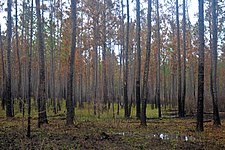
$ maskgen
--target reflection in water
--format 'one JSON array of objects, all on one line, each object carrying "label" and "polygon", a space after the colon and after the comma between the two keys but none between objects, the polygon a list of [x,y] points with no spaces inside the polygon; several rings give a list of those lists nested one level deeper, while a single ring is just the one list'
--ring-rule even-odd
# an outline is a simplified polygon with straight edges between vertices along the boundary
[{"label": "reflection in water", "polygon": [[[193,141],[196,139],[194,137],[190,136],[183,135],[173,134],[162,133],[158,135],[159,138],[165,140],[170,140],[168,139],[174,140],[189,141]],[[156,134],[157,137],[157,135],[156,133],[154,136],[154,138]]]},{"label": "reflection in water", "polygon": [[[185,135],[174,134],[164,133],[161,133],[157,134],[146,134],[145,137],[148,138],[159,138],[163,140],[173,140],[188,141],[195,141],[196,139],[194,137]],[[127,136],[136,136],[140,134],[129,132],[120,132],[115,134],[118,134],[116,135]]]},{"label": "reflection in water", "polygon": [[126,132],[119,132],[118,135],[123,135],[124,137],[125,133]]}]

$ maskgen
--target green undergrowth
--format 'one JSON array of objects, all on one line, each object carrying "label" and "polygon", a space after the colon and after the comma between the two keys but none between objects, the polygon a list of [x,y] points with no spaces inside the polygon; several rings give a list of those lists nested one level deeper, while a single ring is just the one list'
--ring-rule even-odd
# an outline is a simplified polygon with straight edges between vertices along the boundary
[{"label": "green undergrowth", "polygon": [[[96,105],[97,109],[96,111],[96,115],[94,115],[94,109],[93,103],[84,102],[83,105],[85,106],[82,108],[81,109],[78,105],[75,109],[75,116],[76,120],[87,120],[106,119],[110,119],[115,118],[120,119],[124,118],[124,110],[120,105],[119,114],[117,114],[118,106],[117,104],[114,104],[114,112],[113,114],[112,104],[110,110],[102,110],[102,104]],[[53,110],[53,106],[49,100],[46,105],[47,105],[47,116],[51,117],[61,117],[66,115],[66,104],[65,100],[62,100],[61,103],[61,111],[58,111],[57,114],[54,114]],[[158,109],[151,109],[151,105],[149,104],[148,103],[146,113],[148,118],[157,118],[158,116]],[[20,101],[16,100],[14,102],[14,113],[15,117],[23,117],[23,112],[20,112],[19,106],[19,102]],[[32,99],[32,103],[31,108],[32,106],[31,113],[31,117],[35,118],[39,117],[37,116],[38,114],[37,105]],[[131,110],[131,114],[130,117],[132,118],[136,118],[136,110],[135,106],[132,106]],[[27,114],[27,105],[25,102],[24,107],[24,115],[25,119],[28,115]],[[5,116],[5,110],[0,109],[0,117],[3,116],[1,117]]]},{"label": "green undergrowth", "polygon": [[[219,128],[215,128],[209,123],[205,123],[205,132],[201,133],[195,132],[195,121],[192,119],[177,119],[147,120],[148,127],[141,127],[139,121],[135,119],[123,120],[125,119],[113,119],[109,120],[102,119],[94,120],[77,120],[73,126],[65,126],[65,120],[61,120],[60,118],[51,119],[48,124],[43,125],[41,128],[37,128],[36,121],[32,119],[32,127],[31,138],[26,138],[26,120],[23,121],[21,118],[0,118],[0,149],[66,149],[138,149],[211,149],[225,149],[225,132],[223,127]],[[172,137],[163,139],[162,140],[161,133]],[[181,138],[182,136],[186,136],[190,139],[187,141]]]},{"label": "green undergrowth", "polygon": [[[56,114],[53,113],[53,109],[50,107],[47,112],[49,123],[44,125],[40,128],[37,128],[37,111],[32,102],[31,138],[26,138],[27,122],[27,117],[22,117],[22,113],[18,112],[17,102],[15,102],[15,118],[4,118],[5,112],[1,110],[0,113],[0,149],[55,149],[53,150],[62,149],[116,149],[126,150],[129,149],[204,149],[225,149],[225,130],[223,125],[219,128],[213,127],[212,122],[208,122],[204,123],[205,131],[201,133],[196,132],[195,129],[196,122],[194,118],[184,119],[173,118],[151,119],[147,119],[147,127],[140,126],[140,121],[135,118],[135,108],[132,108],[131,119],[124,119],[123,116],[124,111],[122,108],[119,115],[116,114],[117,107],[115,104],[115,118],[113,118],[112,108],[108,111],[99,111],[95,117],[93,114],[93,104],[84,103],[84,108],[75,108],[75,121],[73,126],[65,126],[65,120],[66,113],[65,110],[65,102],[62,103],[62,111],[60,111]],[[148,104],[147,112],[148,118],[157,118],[157,110],[152,110]],[[225,123],[223,119],[222,124]]]}]

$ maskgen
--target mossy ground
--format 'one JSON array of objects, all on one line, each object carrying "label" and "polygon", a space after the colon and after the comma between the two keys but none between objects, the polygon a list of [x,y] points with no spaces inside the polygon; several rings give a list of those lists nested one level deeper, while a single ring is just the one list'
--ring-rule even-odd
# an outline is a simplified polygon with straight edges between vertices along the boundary
[{"label": "mossy ground", "polygon": [[[148,126],[144,128],[140,127],[140,123],[135,117],[135,109],[132,107],[132,118],[128,120],[123,119],[123,110],[121,110],[119,116],[116,115],[114,120],[112,117],[112,111],[100,113],[100,118],[93,115],[93,109],[89,107],[86,103],[83,109],[76,108],[76,120],[74,126],[65,126],[65,112],[61,111],[56,115],[52,114],[52,109],[48,109],[49,123],[44,125],[40,128],[37,128],[37,118],[35,109],[32,110],[32,129],[31,138],[26,138],[26,128],[27,124],[26,115],[23,119],[22,114],[15,110],[15,118],[8,118],[4,117],[4,111],[0,111],[1,116],[0,119],[0,149],[66,149],[124,149],[203,149],[225,149],[225,130],[224,126],[225,122],[223,119],[222,123],[223,125],[219,128],[213,127],[212,122],[208,122],[204,123],[205,131],[201,133],[195,132],[195,118],[177,119],[179,118],[163,119],[150,119],[147,121]],[[157,110],[152,110],[148,107],[148,117],[154,118],[157,117]],[[163,140],[160,136],[161,134],[174,135]],[[188,136],[188,141],[179,137]]]}]

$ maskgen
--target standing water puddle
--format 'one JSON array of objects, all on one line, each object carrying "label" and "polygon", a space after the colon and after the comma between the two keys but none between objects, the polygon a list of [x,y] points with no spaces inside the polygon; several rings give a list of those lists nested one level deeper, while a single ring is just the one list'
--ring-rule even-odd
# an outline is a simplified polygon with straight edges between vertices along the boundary
[{"label": "standing water puddle", "polygon": [[[164,133],[161,133],[157,134],[145,134],[144,136],[147,138],[159,138],[163,140],[172,140],[187,141],[195,141],[196,139],[194,137],[185,135],[174,134]],[[137,135],[141,136],[141,134],[134,133],[130,132],[118,132],[120,133],[116,133],[116,135],[125,136],[139,136]]]},{"label": "standing water puddle", "polygon": [[190,136],[183,135],[173,134],[162,133],[158,135],[156,134],[160,139],[165,140],[173,140],[188,141],[193,141],[196,139],[194,137]]}]

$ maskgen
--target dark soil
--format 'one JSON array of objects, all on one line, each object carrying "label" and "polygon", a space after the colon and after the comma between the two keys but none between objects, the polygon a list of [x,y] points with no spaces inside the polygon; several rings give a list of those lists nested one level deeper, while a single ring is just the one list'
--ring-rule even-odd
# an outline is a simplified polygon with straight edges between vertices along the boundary
[{"label": "dark soil", "polygon": [[[126,120],[116,119],[118,120],[105,119],[87,120],[77,121],[74,126],[65,126],[65,120],[58,118],[50,119],[48,124],[44,125],[40,128],[37,128],[37,124],[36,120],[32,120],[32,138],[26,138],[26,120],[21,118],[7,119],[1,116],[0,121],[0,150],[9,149],[55,149],[53,150],[62,149],[115,149],[127,150],[134,149],[210,149],[225,149],[225,129],[223,125],[219,128],[215,128],[212,126],[212,122],[205,122],[205,131],[201,133],[195,132],[195,124],[193,119],[173,119],[151,120],[148,121],[148,126],[145,128],[139,126],[139,122],[136,120]],[[182,136],[188,139],[181,138]]]}]

